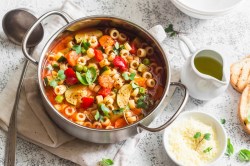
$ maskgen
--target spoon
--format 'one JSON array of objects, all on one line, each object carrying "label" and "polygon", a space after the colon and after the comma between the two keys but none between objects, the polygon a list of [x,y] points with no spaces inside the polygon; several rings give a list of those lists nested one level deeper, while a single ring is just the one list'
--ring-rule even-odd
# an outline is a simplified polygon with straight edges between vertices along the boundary
[{"label": "spoon", "polygon": [[[30,27],[35,23],[37,19],[29,10],[25,9],[21,8],[23,9],[15,9],[8,12],[7,12],[3,18],[2,25],[4,32],[10,41],[16,44],[21,46],[22,45],[22,41],[24,36]],[[5,161],[5,165],[8,166],[15,166],[16,154],[16,140],[17,136],[16,127],[16,114],[20,97],[20,94],[23,81],[27,68],[28,64],[28,60],[25,60],[23,69],[22,71],[20,80],[18,86],[14,104],[9,125],[7,136],[6,150]],[[30,49],[29,51],[31,55],[34,49],[29,47],[33,47],[35,46],[42,40],[44,32],[43,29],[42,25],[40,24],[33,32],[29,40],[27,45]]]}]

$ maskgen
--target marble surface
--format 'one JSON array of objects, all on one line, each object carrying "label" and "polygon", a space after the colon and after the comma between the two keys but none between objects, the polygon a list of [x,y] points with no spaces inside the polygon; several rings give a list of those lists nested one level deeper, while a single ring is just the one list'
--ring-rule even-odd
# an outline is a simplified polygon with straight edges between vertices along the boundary
[{"label": "marble surface", "polygon": [[[198,47],[212,47],[220,49],[224,52],[225,56],[230,63],[250,53],[250,49],[249,45],[250,41],[250,14],[249,16],[250,1],[245,1],[233,12],[225,16],[209,20],[200,20],[189,17],[182,13],[171,4],[170,0],[102,0],[74,0],[74,2],[91,15],[96,14],[106,14],[119,16],[130,20],[146,28],[159,24],[166,26],[172,22],[175,28],[187,33],[187,35],[194,43]],[[213,114],[217,119],[226,118],[225,128],[227,133],[235,147],[235,154],[230,158],[225,156],[215,165],[225,165],[229,166],[244,165],[249,165],[249,163],[241,163],[237,158],[237,154],[240,149],[245,148],[250,149],[250,136],[243,132],[237,117],[237,106],[239,99],[239,95],[230,85],[225,93],[213,100],[204,102],[190,98],[185,108],[185,111],[197,110]],[[162,132],[157,133],[149,133],[144,136],[136,148],[135,151],[129,160],[127,165],[140,165],[149,166],[153,165],[162,166],[170,166],[174,165],[165,153],[162,142]],[[17,143],[17,165],[75,165],[69,161],[61,159],[54,155],[45,151],[37,146],[22,139],[18,138]],[[0,28],[0,92],[2,91],[11,75],[23,63],[24,57],[19,46],[17,46],[9,42],[3,32],[2,28]],[[0,0],[0,22],[5,13],[11,9],[23,7],[33,10],[39,16],[47,11],[60,8],[65,0],[50,1],[52,0]],[[175,38],[166,38],[163,43],[175,72],[178,74],[184,61],[178,48],[178,40]],[[173,112],[176,108],[182,93],[178,90],[175,94],[171,103],[164,112],[167,114]],[[4,152],[6,137],[6,133],[0,130],[0,165],[3,165],[4,159]],[[163,122],[163,118],[158,118],[159,123]]]}]

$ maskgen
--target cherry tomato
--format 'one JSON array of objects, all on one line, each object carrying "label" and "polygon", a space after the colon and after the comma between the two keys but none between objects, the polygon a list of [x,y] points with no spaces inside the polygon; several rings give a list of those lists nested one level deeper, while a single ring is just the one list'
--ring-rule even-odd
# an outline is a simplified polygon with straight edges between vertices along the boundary
[{"label": "cherry tomato", "polygon": [[82,100],[81,106],[83,106],[81,107],[85,109],[91,107],[92,106],[94,102],[94,98],[88,97],[84,97],[80,100]]},{"label": "cherry tomato", "polygon": [[70,85],[74,85],[74,84],[78,83],[78,80],[74,71],[72,68],[69,68],[65,70],[64,73],[66,76],[66,81],[65,79],[66,84]]},{"label": "cherry tomato", "polygon": [[110,94],[111,90],[110,88],[101,88],[98,92],[98,94],[103,96],[104,97],[105,97]]},{"label": "cherry tomato", "polygon": [[131,47],[130,53],[132,54],[136,54],[137,50],[136,46],[134,42],[133,41],[130,45]]},{"label": "cherry tomato", "polygon": [[126,61],[121,57],[120,56],[116,56],[114,60],[113,61],[114,66],[118,68],[122,71],[126,71],[128,68]]},{"label": "cherry tomato", "polygon": [[95,57],[95,59],[99,62],[104,59],[104,57],[102,51],[97,49],[94,49]]}]

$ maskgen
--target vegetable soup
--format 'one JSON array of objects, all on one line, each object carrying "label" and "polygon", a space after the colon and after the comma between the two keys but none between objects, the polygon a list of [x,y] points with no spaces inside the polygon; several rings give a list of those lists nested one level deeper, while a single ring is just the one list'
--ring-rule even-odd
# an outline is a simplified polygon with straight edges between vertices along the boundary
[{"label": "vegetable soup", "polygon": [[86,29],[75,32],[64,37],[47,53],[43,69],[42,76],[44,81],[45,91],[48,98],[56,110],[68,119],[80,125],[91,128],[106,129],[120,128],[134,123],[140,120],[158,103],[162,96],[164,88],[164,84],[162,76],[164,71],[152,46],[141,39],[130,33],[114,28],[98,28],[94,29]]}]

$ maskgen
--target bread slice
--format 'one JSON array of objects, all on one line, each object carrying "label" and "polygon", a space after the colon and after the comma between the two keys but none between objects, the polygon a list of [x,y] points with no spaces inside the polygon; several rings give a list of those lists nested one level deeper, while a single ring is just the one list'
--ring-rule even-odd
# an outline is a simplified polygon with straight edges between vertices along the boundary
[{"label": "bread slice", "polygon": [[248,84],[250,83],[250,57],[246,57],[248,58],[243,59],[238,62],[235,63],[231,65],[230,72],[230,82],[233,87],[239,92],[242,93],[242,92],[247,85]]},{"label": "bread slice", "polygon": [[247,120],[250,115],[250,84],[248,84],[245,88],[243,92],[242,93],[239,104],[238,111],[239,118],[244,130],[249,134],[250,134],[250,121]]}]

